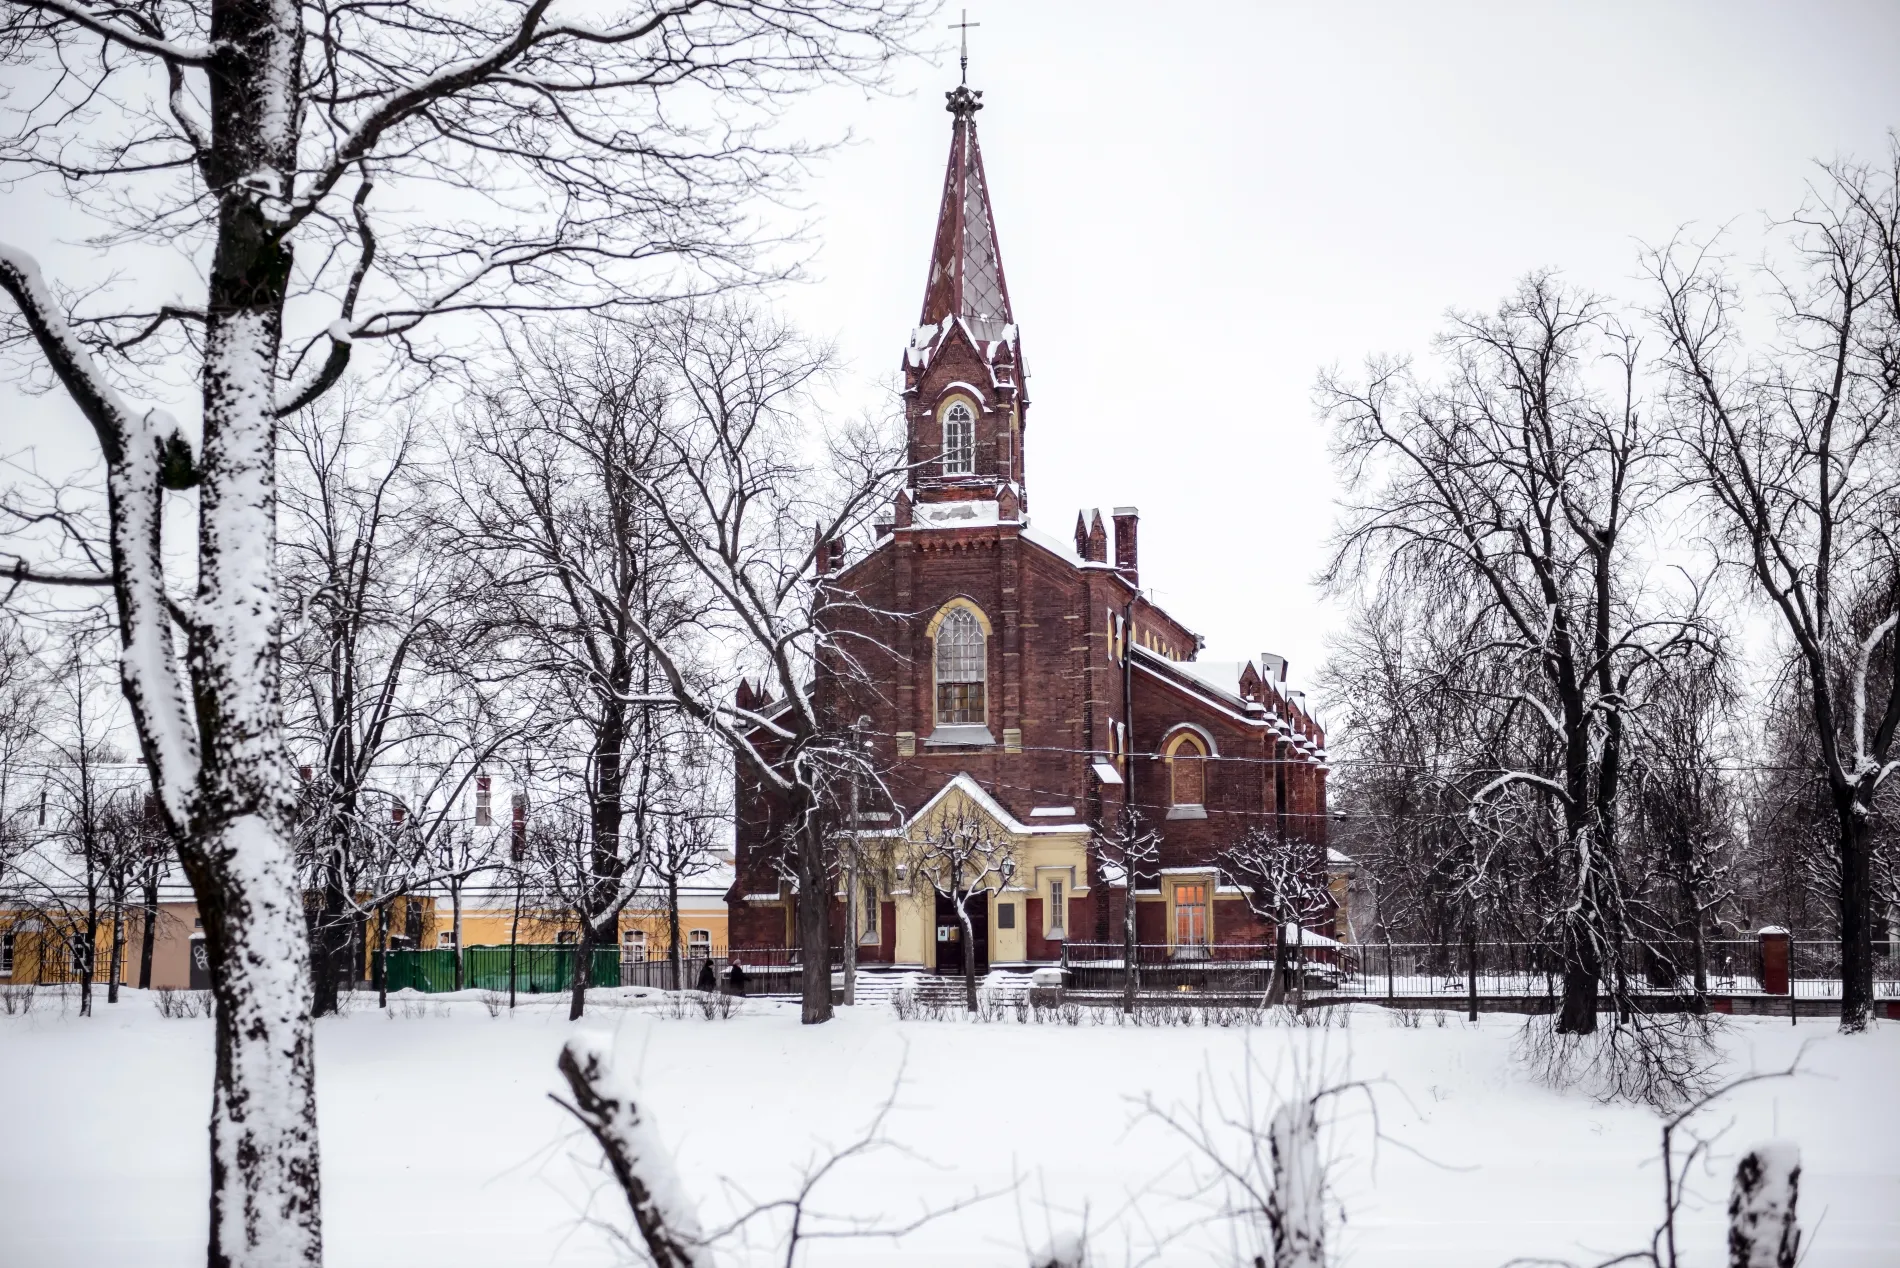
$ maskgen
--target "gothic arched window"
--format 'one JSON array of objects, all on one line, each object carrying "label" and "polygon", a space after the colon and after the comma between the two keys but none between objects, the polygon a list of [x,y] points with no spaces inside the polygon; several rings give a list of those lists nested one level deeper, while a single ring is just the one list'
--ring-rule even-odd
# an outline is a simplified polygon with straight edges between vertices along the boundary
[{"label": "gothic arched window", "polygon": [[1173,807],[1199,809],[1205,802],[1207,748],[1196,734],[1184,730],[1170,742],[1166,751],[1170,780],[1170,802]]},{"label": "gothic arched window", "polygon": [[936,632],[935,665],[937,700],[937,724],[942,725],[982,725],[985,720],[986,637],[974,611],[959,605],[947,611]]},{"label": "gothic arched window", "polygon": [[965,475],[974,473],[975,421],[973,412],[966,403],[957,400],[943,415],[942,471],[944,475]]}]

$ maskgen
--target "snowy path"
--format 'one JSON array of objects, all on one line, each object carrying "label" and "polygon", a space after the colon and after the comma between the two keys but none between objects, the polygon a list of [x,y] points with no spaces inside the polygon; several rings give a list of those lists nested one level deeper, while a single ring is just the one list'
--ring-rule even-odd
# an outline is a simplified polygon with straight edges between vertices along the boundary
[{"label": "snowy path", "polygon": [[[1228,1091],[1250,1052],[1267,1079],[1293,1055],[1392,1083],[1379,1093],[1385,1133],[1448,1167],[1388,1145],[1374,1153],[1360,1112],[1330,1137],[1347,1224],[1335,1238],[1346,1265],[1479,1268],[1534,1253],[1588,1261],[1646,1240],[1659,1189],[1653,1114],[1535,1087],[1510,1062],[1514,1018],[1403,1030],[1376,1009],[1360,1009],[1348,1030],[1118,1028],[896,1021],[887,1007],[863,1008],[821,1029],[797,1026],[794,1006],[755,1002],[729,1022],[659,1017],[632,1007],[604,1008],[593,1022],[618,1031],[621,1058],[638,1064],[655,1116],[710,1224],[736,1207],[722,1176],[758,1199],[783,1195],[819,1141],[846,1142],[905,1074],[887,1134],[918,1154],[878,1153],[847,1166],[824,1206],[894,1219],[1020,1178],[1019,1192],[955,1215],[911,1237],[900,1257],[884,1242],[819,1242],[801,1264],[1022,1265],[1024,1243],[1047,1237],[1046,1207],[1089,1212],[1100,1268],[1116,1268],[1173,1234],[1153,1263],[1208,1264],[1226,1234],[1190,1189],[1181,1142],[1132,1103],[1146,1092],[1174,1106],[1193,1100],[1198,1077]],[[600,1172],[570,1123],[546,1098],[566,1023],[558,1001],[543,1000],[496,1019],[474,999],[415,1005],[393,1018],[368,1009],[317,1027],[328,1262],[334,1268],[406,1263],[506,1268],[616,1263],[605,1237],[580,1218]],[[0,1017],[0,1256],[7,1268],[133,1263],[161,1268],[202,1262],[205,1114],[210,1078],[210,1023],[165,1019],[132,991],[127,1002],[87,1022],[45,1004],[28,1017]],[[1778,1130],[1803,1148],[1802,1222],[1813,1244],[1809,1268],[1893,1265],[1900,1224],[1900,1024],[1845,1042],[1824,1024],[1744,1019],[1730,1025],[1725,1044],[1741,1067],[1784,1065],[1803,1041],[1814,1076],[1747,1088],[1711,1126],[1733,1121],[1688,1232],[1691,1264],[1721,1264],[1719,1212],[1736,1152]]]}]

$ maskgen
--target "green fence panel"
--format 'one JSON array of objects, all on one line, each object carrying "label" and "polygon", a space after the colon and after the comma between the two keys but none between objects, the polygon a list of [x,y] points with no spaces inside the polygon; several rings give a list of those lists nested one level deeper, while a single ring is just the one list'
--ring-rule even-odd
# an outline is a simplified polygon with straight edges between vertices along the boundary
[{"label": "green fence panel", "polygon": [[619,951],[617,947],[596,948],[593,954],[590,984],[595,987],[617,987],[620,981],[619,960]]},{"label": "green fence panel", "polygon": [[409,989],[432,993],[455,990],[453,951],[439,950],[394,950],[387,953],[386,966],[388,989],[394,991]]},{"label": "green fence panel", "polygon": [[[517,944],[513,949],[516,991],[529,994],[565,992],[572,987],[576,947],[560,944]],[[455,990],[454,951],[444,950],[392,950],[386,956],[387,989],[394,991],[409,989],[430,993]],[[464,951],[464,981],[467,988],[506,991],[509,983],[510,946],[471,946]],[[594,987],[616,987],[620,981],[618,948],[608,947],[594,950],[589,981]]]}]

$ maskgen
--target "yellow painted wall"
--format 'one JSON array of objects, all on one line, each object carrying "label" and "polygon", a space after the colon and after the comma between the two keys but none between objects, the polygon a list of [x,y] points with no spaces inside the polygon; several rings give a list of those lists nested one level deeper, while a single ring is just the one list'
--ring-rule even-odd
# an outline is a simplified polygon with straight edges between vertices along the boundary
[{"label": "yellow painted wall", "polygon": [[[0,912],[0,934],[14,933],[14,960],[11,974],[0,974],[0,985],[53,984],[79,981],[67,951],[67,936],[79,922],[64,914],[49,917],[32,913]],[[155,930],[152,987],[187,987],[189,983],[188,940],[196,921],[196,903],[161,903]],[[128,912],[123,933],[121,985],[137,986],[143,927],[142,909]],[[101,990],[107,985],[111,964],[112,927],[109,919],[102,919],[94,945],[94,982]]]},{"label": "yellow painted wall", "polygon": [[[1048,878],[1060,875],[1070,897],[1087,897],[1087,832],[1014,834],[959,788],[953,788],[931,813],[930,824],[943,817],[972,813],[984,815],[1009,842],[1009,857],[1015,868],[1010,888],[988,898],[990,961],[1016,962],[1027,958],[1028,898],[1048,898]],[[934,969],[936,952],[935,891],[920,878],[909,881],[916,893],[897,896],[897,934],[894,953],[897,964]],[[997,903],[1007,901],[1016,906],[1016,927],[1007,931],[998,927]],[[913,824],[912,831],[928,830],[928,824]]]}]

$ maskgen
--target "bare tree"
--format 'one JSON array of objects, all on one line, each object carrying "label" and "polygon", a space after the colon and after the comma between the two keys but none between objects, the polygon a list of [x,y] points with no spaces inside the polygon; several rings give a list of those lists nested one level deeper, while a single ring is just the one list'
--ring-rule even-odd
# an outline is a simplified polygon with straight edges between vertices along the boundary
[{"label": "bare tree", "polygon": [[[124,888],[137,857],[114,805],[123,791],[116,783],[114,770],[123,755],[111,744],[115,702],[93,656],[89,631],[67,630],[58,672],[56,724],[42,731],[48,762],[45,785],[58,791],[58,804],[40,861],[38,911],[57,936],[80,986],[80,1015],[90,1017],[98,968],[96,950],[103,921],[122,934]],[[109,968],[121,967],[116,937]],[[110,994],[116,1003],[117,981],[110,979]]]},{"label": "bare tree", "polygon": [[1686,469],[1704,492],[1734,565],[1748,576],[1779,619],[1807,697],[1805,712],[1836,823],[1843,1032],[1863,1031],[1871,1017],[1873,849],[1869,834],[1876,794],[1896,766],[1893,741],[1900,726],[1900,561],[1894,525],[1900,521],[1900,180],[1900,137],[1894,137],[1885,164],[1832,163],[1811,203],[1783,225],[1794,257],[1790,266],[1768,272],[1774,336],[1753,345],[1744,336],[1740,290],[1714,252],[1673,243],[1649,256],[1672,383],[1671,413]]},{"label": "bare tree", "polygon": [[[866,766],[846,724],[828,715],[817,685],[822,677],[856,674],[861,649],[830,620],[848,603],[828,584],[829,561],[887,500],[903,458],[888,436],[876,428],[818,430],[812,388],[829,368],[829,358],[759,311],[731,303],[654,314],[570,358],[555,350],[538,365],[548,390],[507,417],[511,425],[545,427],[548,440],[578,451],[578,467],[555,468],[512,458],[520,531],[513,546],[543,574],[563,617],[602,632],[590,648],[567,651],[603,718],[618,708],[649,729],[654,709],[673,710],[702,727],[735,756],[736,776],[773,798],[789,871],[798,889],[805,1022],[830,1018],[829,939],[835,841],[830,831],[848,782]],[[592,530],[618,561],[615,571],[583,573],[560,533],[588,519],[560,514],[569,489],[548,484],[558,470],[581,471],[604,501]],[[672,559],[680,586],[642,592],[657,559]],[[741,703],[733,685],[745,674],[758,678],[774,704]],[[638,443],[606,449],[600,441],[623,434]],[[617,804],[617,795],[595,798],[603,811]],[[618,902],[621,882],[603,895]]]},{"label": "bare tree", "polygon": [[431,840],[425,867],[432,878],[448,890],[451,910],[450,931],[454,970],[454,990],[463,990],[466,982],[463,929],[464,895],[469,882],[478,876],[499,871],[502,864],[501,837],[495,830],[484,831],[464,820],[445,822]]},{"label": "bare tree", "polygon": [[1362,384],[1323,378],[1319,397],[1334,426],[1339,460],[1360,500],[1349,509],[1328,579],[1336,589],[1369,578],[1411,589],[1418,601],[1457,610],[1468,623],[1463,657],[1492,662],[1499,687],[1490,711],[1545,728],[1541,743],[1514,746],[1513,760],[1472,794],[1480,802],[1513,790],[1535,790],[1561,825],[1561,853],[1553,870],[1566,884],[1546,914],[1565,969],[1559,1031],[1583,1035],[1595,1030],[1598,985],[1626,934],[1618,851],[1631,702],[1652,679],[1700,647],[1693,597],[1646,593],[1629,562],[1653,531],[1650,520],[1666,487],[1658,434],[1640,410],[1637,342],[1595,298],[1572,294],[1548,275],[1533,275],[1491,316],[1453,317],[1443,383],[1420,385],[1405,365],[1375,361]]},{"label": "bare tree", "polygon": [[[686,750],[694,739],[666,691],[655,647],[671,648],[676,669],[696,686],[703,675],[686,645],[705,605],[702,579],[686,563],[648,494],[669,487],[680,458],[667,432],[671,383],[651,344],[602,322],[578,334],[536,336],[520,341],[510,378],[491,389],[456,482],[473,556],[507,614],[506,633],[544,685],[554,717],[541,729],[544,742],[574,757],[589,815],[588,880],[571,888],[583,959],[598,945],[615,945],[618,918],[647,874],[666,824],[688,809]],[[576,1018],[584,1008],[585,977],[576,976],[571,1011]]]},{"label": "bare tree", "polygon": [[1098,847],[1104,867],[1104,885],[1111,885],[1118,878],[1123,886],[1122,936],[1123,958],[1123,1012],[1131,1015],[1135,1012],[1139,990],[1139,940],[1137,922],[1139,881],[1146,875],[1159,885],[1158,867],[1160,855],[1161,834],[1147,825],[1140,811],[1125,802],[1112,828],[1099,835]]},{"label": "bare tree", "polygon": [[[1633,850],[1647,856],[1632,869],[1664,879],[1674,893],[1654,895],[1652,917],[1658,934],[1688,946],[1688,965],[1698,1007],[1704,1006],[1708,990],[1707,938],[1720,912],[1734,908],[1733,866],[1738,854],[1739,809],[1724,761],[1734,751],[1726,733],[1737,704],[1725,656],[1682,668],[1657,684],[1634,722],[1644,738],[1631,769]],[[1652,942],[1652,953],[1672,984],[1683,968],[1678,955],[1659,938]]]},{"label": "bare tree", "polygon": [[[51,183],[120,250],[166,249],[204,269],[198,295],[129,294],[129,283],[69,303],[24,250],[0,246],[0,285],[17,308],[5,335],[28,345],[98,438],[110,511],[110,569],[33,577],[111,585],[123,646],[122,679],[163,814],[199,900],[218,1001],[209,1258],[213,1264],[317,1262],[320,1235],[307,950],[289,838],[292,791],[282,759],[277,663],[278,594],[272,573],[277,421],[335,386],[365,343],[425,357],[424,328],[434,317],[611,307],[754,274],[744,202],[794,176],[798,151],[745,121],[820,79],[871,82],[917,28],[917,6],[840,0],[807,5],[699,0],[565,16],[548,0],[522,0],[472,11],[461,5],[274,5],[258,0],[171,0],[128,8],[73,0],[17,0],[0,20],[10,79],[33,86],[10,99],[4,150],[16,171]],[[171,595],[159,546],[166,490],[198,490],[195,599]],[[201,443],[163,411],[133,403],[168,380],[201,388]]]},{"label": "bare tree", "polygon": [[1275,926],[1275,967],[1268,1003],[1283,1002],[1289,989],[1298,989],[1298,962],[1306,925],[1328,909],[1331,901],[1323,849],[1298,837],[1291,838],[1274,829],[1253,827],[1217,853],[1219,872],[1241,888],[1255,917]]},{"label": "bare tree", "polygon": [[453,547],[459,536],[435,511],[433,482],[412,415],[401,415],[379,441],[365,436],[365,405],[344,391],[333,410],[307,409],[287,418],[281,435],[279,577],[292,613],[283,644],[287,729],[292,750],[312,756],[298,833],[307,881],[315,1015],[335,1012],[343,945],[354,925],[348,852],[353,842],[374,842],[378,834],[357,830],[371,791],[426,769],[428,779],[404,781],[403,801],[428,800],[433,783],[451,800],[516,732],[507,719],[490,718],[494,673],[486,672],[494,629],[480,576]]},{"label": "bare tree", "polygon": [[947,898],[957,916],[962,949],[961,966],[967,1011],[974,1014],[978,1009],[972,911],[1011,884],[1020,866],[1013,840],[988,815],[966,800],[958,800],[941,806],[927,821],[912,826],[908,836],[897,842],[899,875],[914,901],[925,901],[934,892]]}]

